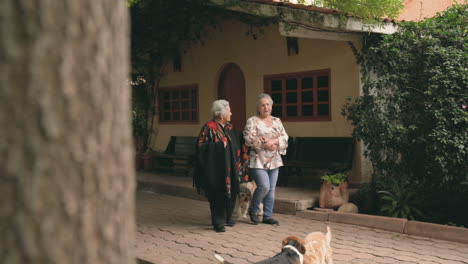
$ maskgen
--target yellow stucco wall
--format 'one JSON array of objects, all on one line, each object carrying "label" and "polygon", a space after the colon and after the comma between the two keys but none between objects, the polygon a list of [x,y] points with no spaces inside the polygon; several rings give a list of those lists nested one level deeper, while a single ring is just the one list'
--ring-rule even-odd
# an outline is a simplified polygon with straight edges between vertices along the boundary
[{"label": "yellow stucco wall", "polygon": [[[331,89],[332,121],[284,122],[284,126],[290,136],[342,137],[351,136],[352,127],[340,114],[342,105],[347,97],[358,97],[360,89],[359,69],[352,51],[348,44],[344,41],[336,41],[299,38],[299,55],[287,56],[286,37],[279,35],[278,25],[271,25],[255,41],[251,36],[246,36],[247,26],[237,21],[230,20],[222,24],[221,31],[217,30],[211,31],[203,45],[193,46],[182,58],[182,72],[172,72],[172,65],[167,69],[164,77],[161,81],[161,86],[170,86],[197,83],[199,88],[199,123],[192,125],[183,124],[177,125],[162,125],[156,124],[156,135],[153,139],[152,145],[155,150],[165,150],[171,135],[184,136],[196,136],[204,122],[208,121],[211,117],[209,112],[212,102],[217,99],[217,85],[219,72],[226,63],[235,63],[242,69],[245,78],[246,92],[246,108],[247,118],[255,113],[256,96],[264,90],[264,75],[331,69]],[[356,154],[355,158],[353,174],[361,175],[361,156]],[[231,106],[235,116],[235,106]]]}]

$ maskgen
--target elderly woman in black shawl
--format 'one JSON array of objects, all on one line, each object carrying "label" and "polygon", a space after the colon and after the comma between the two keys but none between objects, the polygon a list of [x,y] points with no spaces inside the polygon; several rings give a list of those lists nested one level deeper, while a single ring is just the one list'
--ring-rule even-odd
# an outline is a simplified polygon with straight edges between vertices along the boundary
[{"label": "elderly woman in black shawl", "polygon": [[211,111],[213,115],[213,120],[206,123],[201,130],[198,140],[197,149],[197,161],[194,174],[194,183],[199,193],[204,192],[208,199],[210,204],[211,214],[211,222],[216,232],[225,232],[225,225],[230,226],[236,225],[232,215],[235,203],[239,190],[239,185],[241,181],[248,181],[248,177],[245,173],[244,163],[240,160],[247,160],[247,150],[242,148],[242,134],[235,129],[230,122],[232,113],[229,104],[226,100],[218,100],[213,103]]}]

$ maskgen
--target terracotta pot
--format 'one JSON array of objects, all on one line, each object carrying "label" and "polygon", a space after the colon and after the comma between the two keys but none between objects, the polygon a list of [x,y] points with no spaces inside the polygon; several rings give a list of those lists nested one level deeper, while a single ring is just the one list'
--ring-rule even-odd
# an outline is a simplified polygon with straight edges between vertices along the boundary
[{"label": "terracotta pot", "polygon": [[343,204],[348,202],[349,200],[348,184],[349,183],[345,182],[337,186],[324,181],[320,189],[320,198],[319,200],[320,208],[336,209]]}]

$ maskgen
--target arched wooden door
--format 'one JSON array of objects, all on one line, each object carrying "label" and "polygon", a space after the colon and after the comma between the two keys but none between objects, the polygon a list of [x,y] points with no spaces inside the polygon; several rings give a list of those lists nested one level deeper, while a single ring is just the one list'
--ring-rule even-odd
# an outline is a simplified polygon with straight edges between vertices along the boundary
[{"label": "arched wooden door", "polygon": [[245,86],[245,81],[244,76],[239,66],[231,63],[224,66],[222,70],[219,78],[218,87],[218,98],[227,100],[230,103],[232,114],[231,122],[233,123],[234,127],[238,129],[239,131],[243,131],[246,121],[246,110],[245,99],[246,95]]}]

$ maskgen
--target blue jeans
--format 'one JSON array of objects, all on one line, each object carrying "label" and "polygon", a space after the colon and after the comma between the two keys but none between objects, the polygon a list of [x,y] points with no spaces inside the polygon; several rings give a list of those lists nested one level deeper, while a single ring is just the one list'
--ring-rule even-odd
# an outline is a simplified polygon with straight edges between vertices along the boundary
[{"label": "blue jeans", "polygon": [[252,168],[250,170],[251,175],[255,181],[257,187],[254,193],[249,211],[251,213],[257,214],[260,205],[263,201],[263,209],[264,213],[263,217],[264,219],[271,218],[273,213],[274,204],[275,198],[275,189],[278,177],[279,167],[271,170],[264,169]]}]

